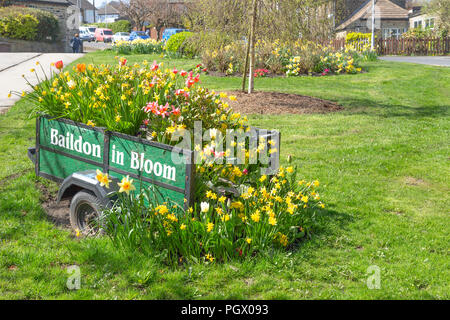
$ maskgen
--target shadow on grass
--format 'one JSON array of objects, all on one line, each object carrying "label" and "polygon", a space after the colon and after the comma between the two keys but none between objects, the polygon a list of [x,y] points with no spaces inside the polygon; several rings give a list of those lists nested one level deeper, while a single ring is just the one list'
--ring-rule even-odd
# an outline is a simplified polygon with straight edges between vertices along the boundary
[{"label": "shadow on grass", "polygon": [[347,99],[339,101],[339,103],[345,106],[344,114],[354,115],[356,114],[380,117],[403,117],[413,119],[417,119],[427,117],[431,117],[436,118],[450,115],[450,105],[444,105],[422,106],[415,107],[397,104],[390,104],[378,103],[375,101],[368,99]]}]

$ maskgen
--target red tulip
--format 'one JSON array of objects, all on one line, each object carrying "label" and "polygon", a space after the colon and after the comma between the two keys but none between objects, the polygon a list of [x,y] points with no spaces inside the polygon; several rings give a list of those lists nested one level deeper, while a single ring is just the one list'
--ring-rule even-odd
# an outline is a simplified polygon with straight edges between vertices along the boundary
[{"label": "red tulip", "polygon": [[59,70],[63,69],[63,62],[64,61],[60,60],[55,63],[55,67]]},{"label": "red tulip", "polygon": [[159,66],[156,61],[154,61],[152,66],[151,67],[151,71],[156,71],[159,67]]}]

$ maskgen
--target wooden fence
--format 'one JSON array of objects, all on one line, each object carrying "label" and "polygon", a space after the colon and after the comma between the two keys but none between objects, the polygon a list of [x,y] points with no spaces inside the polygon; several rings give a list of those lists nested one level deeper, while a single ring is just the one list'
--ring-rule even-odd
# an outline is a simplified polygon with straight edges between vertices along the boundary
[{"label": "wooden fence", "polygon": [[[441,55],[450,54],[450,37],[445,38],[438,38],[416,39],[376,39],[376,45],[377,53],[380,55]],[[331,42],[331,46],[336,50],[344,49],[345,45],[345,39],[336,39]]]}]

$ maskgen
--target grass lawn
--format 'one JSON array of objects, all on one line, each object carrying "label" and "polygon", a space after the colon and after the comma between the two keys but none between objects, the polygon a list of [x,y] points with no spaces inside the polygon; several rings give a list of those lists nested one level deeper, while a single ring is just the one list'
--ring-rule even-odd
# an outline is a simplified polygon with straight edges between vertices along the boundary
[{"label": "grass lawn", "polygon": [[[75,239],[73,233],[55,225],[48,219],[40,204],[43,196],[36,187],[36,183],[45,183],[56,192],[56,185],[35,177],[32,165],[26,156],[26,147],[34,145],[35,121],[28,117],[30,106],[21,100],[6,114],[0,116],[0,299],[320,299],[450,299],[449,221],[450,195],[449,148],[450,68],[379,61],[363,65],[369,72],[363,74],[308,78],[264,78],[256,80],[256,89],[303,94],[336,101],[345,107],[345,111],[331,114],[251,116],[250,121],[259,127],[280,130],[282,134],[282,159],[290,153],[304,178],[321,180],[323,201],[327,204],[328,215],[318,217],[312,237],[293,252],[270,252],[255,258],[226,264],[204,265],[173,269],[162,264],[155,258],[117,252],[107,239]],[[240,87],[241,78],[217,78],[205,76],[202,84],[212,89],[235,90]],[[71,291],[66,288],[67,275],[66,266],[79,265],[81,270],[81,290]],[[381,289],[371,291],[366,284],[368,266],[380,267]],[[81,61],[99,63],[115,63],[113,54],[101,52],[87,55]],[[166,66],[195,67],[196,61],[179,59],[166,62]],[[127,56],[128,62],[161,60],[158,56]]]}]

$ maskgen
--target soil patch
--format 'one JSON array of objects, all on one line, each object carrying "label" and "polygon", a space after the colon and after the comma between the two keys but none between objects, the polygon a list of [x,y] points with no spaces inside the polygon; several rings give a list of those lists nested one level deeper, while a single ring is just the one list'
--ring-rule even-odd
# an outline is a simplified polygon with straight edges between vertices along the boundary
[{"label": "soil patch", "polygon": [[237,97],[237,101],[231,101],[230,105],[233,109],[233,111],[245,114],[303,114],[336,112],[344,109],[343,107],[334,102],[313,97],[277,92],[267,92],[257,91],[250,95],[241,91],[228,92],[228,93]]},{"label": "soil patch", "polygon": [[42,207],[47,214],[49,220],[56,225],[63,228],[71,229],[70,221],[69,216],[69,210],[70,200],[64,200],[57,204],[57,195],[50,191],[48,187],[41,183],[36,183],[36,187],[40,190],[41,194]]}]

